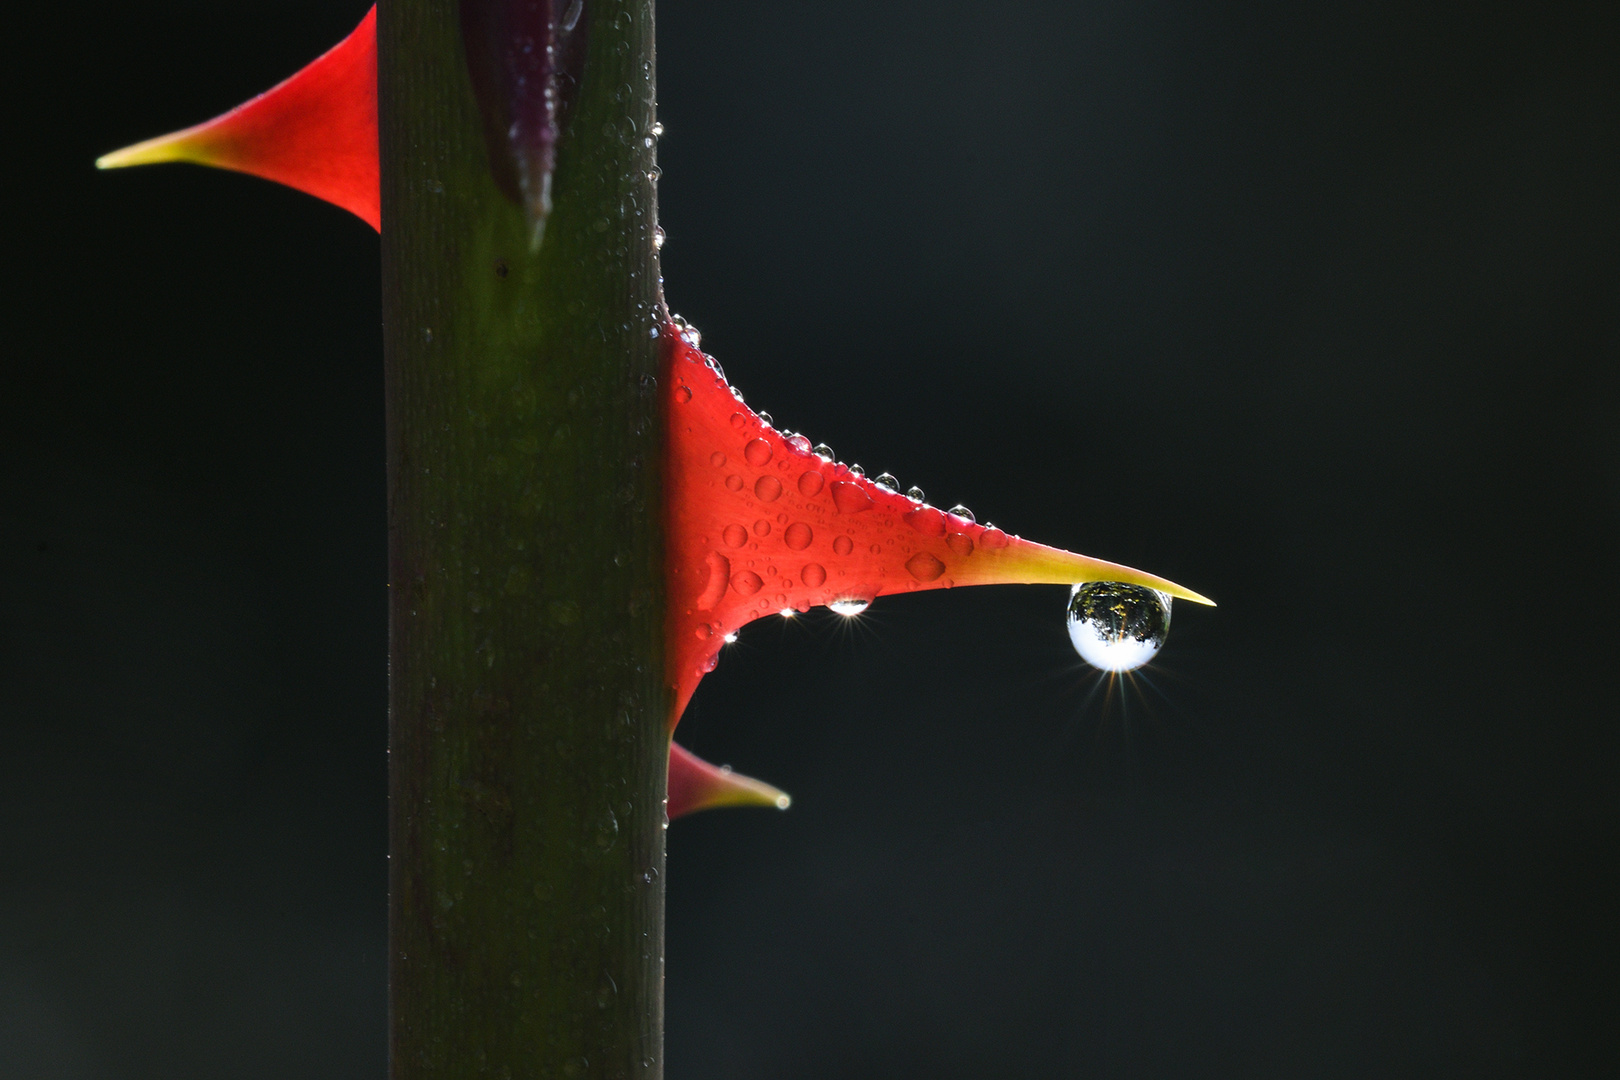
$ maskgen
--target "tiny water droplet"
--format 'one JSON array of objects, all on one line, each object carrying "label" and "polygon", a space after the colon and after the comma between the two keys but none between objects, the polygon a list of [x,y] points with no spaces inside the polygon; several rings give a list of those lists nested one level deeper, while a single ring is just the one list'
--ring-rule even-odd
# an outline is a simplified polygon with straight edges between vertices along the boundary
[{"label": "tiny water droplet", "polygon": [[848,473],[858,478],[865,478],[865,472],[863,467],[858,464],[851,464],[848,468]]},{"label": "tiny water droplet", "polygon": [[791,550],[804,550],[810,545],[813,539],[813,531],[809,525],[803,522],[797,522],[787,527],[783,535],[784,542]]},{"label": "tiny water droplet", "polygon": [[782,483],[774,476],[767,475],[759,478],[754,485],[754,492],[756,497],[763,502],[770,502],[779,498],[782,493]]},{"label": "tiny water droplet", "polygon": [[807,471],[801,475],[797,483],[800,493],[807,498],[817,495],[821,490],[824,484],[824,477],[817,471]]},{"label": "tiny water droplet", "polygon": [[741,490],[744,483],[741,477],[735,474],[726,477],[724,482],[726,487],[733,492]]},{"label": "tiny water droplet", "polygon": [[710,465],[717,468],[724,466],[728,460],[726,456],[723,452],[716,451],[710,455]]},{"label": "tiny water droplet", "polygon": [[664,229],[660,226],[654,228],[653,237],[653,241],[655,250],[660,250],[665,244],[667,237]]},{"label": "tiny water droplet", "polygon": [[757,414],[764,425],[769,426],[773,426],[773,417],[767,412],[762,411]]},{"label": "tiny water droplet", "polygon": [[723,642],[727,644],[734,644],[738,639],[738,635],[735,631],[727,633],[723,637]]},{"label": "tiny water droplet", "polygon": [[720,379],[725,380],[724,371],[719,362],[712,357],[705,354],[705,363]]},{"label": "tiny water droplet", "polygon": [[812,451],[810,440],[802,434],[792,434],[786,438],[788,448],[795,453],[801,455],[809,455]]},{"label": "tiny water droplet", "polygon": [[924,582],[934,581],[944,574],[946,567],[944,563],[932,554],[925,552],[917,552],[908,559],[905,564],[907,570],[917,579]]},{"label": "tiny water droplet", "polygon": [[854,514],[869,510],[874,506],[871,497],[857,484],[846,481],[839,481],[832,484],[831,489],[834,503],[839,512],[846,514]]},{"label": "tiny water droplet", "polygon": [[853,542],[850,537],[842,535],[835,538],[833,542],[833,548],[836,554],[843,556],[847,556],[851,554],[853,549]]},{"label": "tiny water droplet", "polygon": [[957,504],[950,509],[947,513],[960,518],[970,523],[975,522],[975,517],[972,511],[962,504]]},{"label": "tiny water droplet", "polygon": [[912,486],[906,492],[908,498],[918,502],[923,502],[925,499],[924,491],[920,487]]},{"label": "tiny water droplet", "polygon": [[661,177],[661,169],[655,165],[646,173],[648,181],[656,183]]},{"label": "tiny water droplet", "polygon": [[832,461],[835,456],[834,452],[828,444],[824,443],[818,443],[814,447],[812,452],[825,461]]},{"label": "tiny water droplet", "polygon": [[661,137],[665,131],[664,125],[660,122],[655,121],[649,130],[650,134],[655,138]]},{"label": "tiny water droplet", "polygon": [[876,485],[885,490],[892,493],[898,491],[898,479],[891,474],[886,472],[879,475],[874,481]]},{"label": "tiny water droplet", "polygon": [[913,528],[921,534],[938,538],[946,535],[947,527],[944,515],[933,507],[923,506],[904,515],[903,519]]},{"label": "tiny water droplet", "polygon": [[757,438],[747,443],[744,449],[745,458],[749,464],[758,467],[767,464],[772,456],[772,450],[769,444],[765,440]]},{"label": "tiny water droplet", "polygon": [[1093,666],[1106,671],[1122,672],[1141,667],[1156,656],[1166,639],[1170,622],[1172,598],[1166,593],[1137,585],[1115,582],[1091,582],[1074,586],[1068,606],[1067,621],[1069,634],[1078,654]]},{"label": "tiny water droplet", "polygon": [[746,528],[740,524],[734,523],[725,527],[722,534],[724,542],[731,547],[740,548],[748,542],[748,533]]},{"label": "tiny water droplet", "polygon": [[826,572],[824,567],[817,563],[808,563],[800,571],[800,578],[807,587],[816,588],[820,587],[826,581]]}]

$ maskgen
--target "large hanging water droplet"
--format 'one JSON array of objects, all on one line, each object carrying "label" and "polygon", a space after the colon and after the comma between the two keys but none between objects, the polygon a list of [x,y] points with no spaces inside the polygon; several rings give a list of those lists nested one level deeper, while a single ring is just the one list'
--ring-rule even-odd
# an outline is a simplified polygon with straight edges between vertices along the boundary
[{"label": "large hanging water droplet", "polygon": [[1067,616],[1069,635],[1079,655],[1093,666],[1106,671],[1122,672],[1141,667],[1156,656],[1167,636],[1171,613],[1171,597],[1166,593],[1141,586],[1116,582],[1093,582],[1077,585],[1072,589]]},{"label": "large hanging water droplet", "polygon": [[891,474],[886,472],[877,477],[873,482],[878,486],[891,493],[898,491],[898,479]]}]

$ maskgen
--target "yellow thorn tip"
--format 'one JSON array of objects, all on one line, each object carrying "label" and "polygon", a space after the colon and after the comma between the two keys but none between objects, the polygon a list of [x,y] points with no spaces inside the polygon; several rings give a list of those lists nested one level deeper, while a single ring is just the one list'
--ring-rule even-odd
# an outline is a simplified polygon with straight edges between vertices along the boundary
[{"label": "yellow thorn tip", "polygon": [[204,153],[194,137],[195,127],[156,137],[113,151],[98,158],[95,163],[98,169],[111,169],[142,165],[176,162],[210,163],[210,156]]}]

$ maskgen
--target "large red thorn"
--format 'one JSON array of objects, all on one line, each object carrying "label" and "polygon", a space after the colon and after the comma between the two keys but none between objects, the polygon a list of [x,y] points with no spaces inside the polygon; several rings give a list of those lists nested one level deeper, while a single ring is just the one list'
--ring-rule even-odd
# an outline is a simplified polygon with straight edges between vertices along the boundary
[{"label": "large red thorn", "polygon": [[376,229],[380,229],[375,11],[373,6],[355,30],[338,45],[274,88],[208,122],[116,151],[98,159],[97,167],[110,168],[165,162],[191,162],[250,174],[289,186],[351,211]]},{"label": "large red thorn", "polygon": [[666,343],[660,382],[666,442],[664,456],[667,608],[666,667],[672,698],[669,726],[673,730],[702,677],[715,667],[727,637],[757,618],[833,604],[861,606],[882,595],[966,585],[1114,581],[1143,585],[1203,604],[1211,601],[1176,584],[1131,568],[1037,544],[914,500],[815,453],[810,438],[778,431],[742,402],[685,326],[667,322],[662,332]]}]

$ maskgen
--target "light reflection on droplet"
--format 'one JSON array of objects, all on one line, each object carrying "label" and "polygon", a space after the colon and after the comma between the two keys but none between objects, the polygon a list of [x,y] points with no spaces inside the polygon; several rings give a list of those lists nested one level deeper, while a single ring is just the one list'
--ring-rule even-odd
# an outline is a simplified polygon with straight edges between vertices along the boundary
[{"label": "light reflection on droplet", "polygon": [[1164,644],[1170,623],[1172,598],[1166,593],[1141,586],[1116,582],[1092,582],[1073,586],[1067,616],[1068,631],[1077,653],[1091,665],[1104,671],[1121,672],[1133,670],[1151,661]]},{"label": "light reflection on droplet", "polygon": [[831,602],[827,606],[832,612],[845,617],[852,617],[862,613],[870,606],[871,600],[856,598],[841,598]]}]

